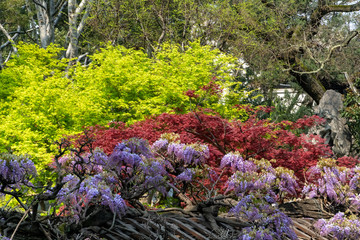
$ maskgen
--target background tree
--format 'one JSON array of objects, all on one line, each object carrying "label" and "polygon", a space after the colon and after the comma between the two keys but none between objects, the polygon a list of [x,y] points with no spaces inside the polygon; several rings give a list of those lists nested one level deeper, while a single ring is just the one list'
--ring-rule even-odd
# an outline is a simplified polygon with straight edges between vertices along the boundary
[{"label": "background tree", "polygon": [[[78,54],[78,42],[89,14],[91,0],[84,0],[80,1],[72,0],[18,0],[14,1],[3,1],[0,5],[0,11],[4,13],[5,26],[3,27],[9,32],[15,34],[11,37],[15,40],[20,40],[28,42],[34,42],[45,48],[52,43],[60,43],[67,49],[66,56],[68,58],[76,57]],[[9,37],[5,36],[6,42],[0,46],[0,50],[5,48],[8,44]],[[19,34],[23,34],[23,37],[18,39]],[[15,16],[11,14],[16,14]]]},{"label": "background tree", "polygon": [[[357,23],[344,13],[356,12],[360,10],[360,2],[356,1],[346,1],[347,6],[337,1],[285,1],[277,0],[273,1],[259,0],[252,1],[234,1],[231,7],[237,14],[232,22],[235,30],[231,37],[226,40],[230,51],[237,51],[239,56],[241,53],[243,57],[257,73],[261,73],[257,78],[261,82],[270,85],[273,78],[285,81],[294,80],[318,103],[326,89],[334,89],[343,92],[347,85],[342,72],[347,71],[350,75],[355,74],[358,70],[354,65],[354,60],[359,58],[358,45],[358,31],[352,31],[358,27]],[[358,13],[353,13],[352,18],[356,17]],[[338,60],[344,64],[338,65]],[[346,50],[350,54],[343,54]]]},{"label": "background tree", "polygon": [[317,102],[328,88],[343,92],[349,86],[342,72],[347,72],[352,80],[358,70],[355,64],[359,59],[358,24],[360,5],[360,1],[305,1],[263,0],[244,1],[240,0],[233,1],[198,1],[194,0],[178,1],[151,1],[135,0],[118,2],[109,0],[106,4],[102,1],[95,1],[85,36],[96,36],[98,42],[102,40],[111,41],[114,45],[123,44],[129,47],[145,48],[149,53],[156,49],[158,43],[168,40],[184,45],[190,40],[197,38],[201,39],[202,44],[210,45],[245,60],[254,74],[246,80],[252,81],[254,86],[270,90],[280,82],[294,81]]}]

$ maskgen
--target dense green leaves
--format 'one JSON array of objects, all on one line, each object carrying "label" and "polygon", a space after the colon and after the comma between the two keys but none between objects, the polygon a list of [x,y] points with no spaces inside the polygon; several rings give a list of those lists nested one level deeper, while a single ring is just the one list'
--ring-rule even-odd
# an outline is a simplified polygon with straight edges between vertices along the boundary
[{"label": "dense green leaves", "polygon": [[10,62],[0,75],[2,87],[1,97],[0,136],[1,146],[3,151],[7,148],[19,153],[29,153],[38,159],[49,161],[51,155],[50,146],[52,142],[60,137],[64,134],[72,134],[77,131],[80,131],[83,125],[87,125],[99,123],[104,123],[103,119],[106,112],[101,104],[101,98],[97,92],[85,91],[85,89],[81,89],[71,80],[65,77],[66,73],[65,70],[67,65],[65,61],[57,60],[57,55],[61,49],[54,46],[49,47],[45,50],[41,49],[34,45],[20,45],[19,56]]},{"label": "dense green leaves", "polygon": [[167,112],[174,110],[180,112],[184,112],[188,110],[189,106],[189,97],[184,94],[187,90],[198,90],[203,86],[209,83],[213,78],[217,76],[217,82],[225,87],[227,83],[231,78],[230,69],[235,67],[233,58],[223,54],[216,50],[212,50],[208,47],[201,47],[199,43],[192,43],[190,47],[183,52],[177,47],[166,44],[162,45],[161,51],[155,53],[155,59],[150,59],[143,52],[124,48],[125,47],[109,47],[101,52],[93,56],[94,62],[93,67],[88,69],[79,67],[77,70],[75,81],[81,85],[89,85],[93,88],[101,91],[103,95],[106,106],[112,110],[112,120],[130,122],[143,119],[145,116]]},{"label": "dense green leaves", "polygon": [[[155,58],[150,58],[140,50],[136,50],[109,46],[91,57],[93,62],[87,67],[77,65],[71,66],[67,59],[58,60],[58,56],[63,50],[55,46],[50,46],[45,50],[33,45],[23,44],[19,46],[19,55],[9,62],[6,68],[0,72],[1,86],[0,96],[1,100],[0,117],[0,137],[1,151],[11,150],[20,153],[29,153],[39,162],[48,162],[52,156],[51,143],[65,134],[74,134],[82,130],[82,126],[89,126],[97,124],[103,125],[113,121],[123,121],[129,123],[143,119],[147,116],[167,112],[185,112],[190,110],[192,102],[185,92],[192,89],[197,94],[203,93],[202,107],[216,106],[225,108],[225,104],[219,104],[220,94],[213,97],[206,97],[206,91],[200,89],[212,81],[223,88],[227,86],[232,76],[230,69],[236,68],[233,58],[208,47],[202,47],[198,42],[194,42],[184,52],[178,47],[167,44],[162,45],[161,49],[156,53]],[[234,105],[240,102],[232,101]]]}]

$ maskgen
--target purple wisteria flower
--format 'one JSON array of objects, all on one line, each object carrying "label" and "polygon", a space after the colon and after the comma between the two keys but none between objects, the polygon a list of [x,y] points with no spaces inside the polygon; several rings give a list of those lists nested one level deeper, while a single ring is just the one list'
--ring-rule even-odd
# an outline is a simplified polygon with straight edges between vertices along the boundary
[{"label": "purple wisteria flower", "polygon": [[196,159],[197,151],[191,147],[190,146],[186,146],[183,152],[183,159],[185,164],[191,164],[194,159],[194,163],[197,164]]},{"label": "purple wisteria flower", "polygon": [[62,183],[64,183],[65,184],[59,192],[58,191],[57,197],[57,201],[60,203],[64,203],[69,205],[74,204],[77,202],[77,192],[73,190],[75,190],[77,189],[79,181],[80,181],[75,175],[69,174],[63,178]]},{"label": "purple wisteria flower", "polygon": [[176,180],[181,181],[190,182],[192,180],[194,173],[195,172],[191,169],[185,169],[184,172],[183,172],[176,177]]},{"label": "purple wisteria flower", "polygon": [[349,200],[351,204],[351,206],[355,207],[356,209],[360,209],[360,195],[358,194],[353,193],[352,196],[349,194],[347,194],[351,196],[349,196]]},{"label": "purple wisteria flower", "polygon": [[119,143],[114,149],[114,150],[110,156],[109,155],[108,161],[106,167],[108,169],[113,169],[120,176],[124,170],[131,174],[132,170],[136,169],[134,168],[139,168],[143,164],[143,160],[142,159],[139,155],[135,153],[131,153],[131,149],[127,147],[124,143]]},{"label": "purple wisteria flower", "polygon": [[101,204],[109,207],[111,211],[121,216],[125,215],[127,207],[125,202],[121,197],[120,195],[115,194],[115,195],[110,192],[109,189],[104,189],[102,192],[101,190],[102,196]]},{"label": "purple wisteria flower", "polygon": [[112,207],[111,205],[110,208],[111,209],[115,212],[120,216],[125,215],[126,213],[126,211],[127,207],[125,202],[121,197],[120,195],[116,195],[113,201]]},{"label": "purple wisteria flower", "polygon": [[124,143],[128,149],[129,148],[131,153],[134,153],[140,155],[138,156],[143,156],[147,158],[152,158],[153,156],[152,152],[151,152],[149,144],[147,140],[136,138],[132,138],[126,141],[123,141],[123,145]]},{"label": "purple wisteria flower", "polygon": [[169,143],[168,140],[164,139],[160,139],[156,141],[152,144],[151,148],[154,152],[158,152],[167,150],[167,147]]},{"label": "purple wisteria flower", "polygon": [[224,168],[225,167],[230,166],[233,172],[237,171],[246,172],[253,172],[257,170],[257,167],[253,162],[244,160],[239,153],[227,153],[222,159],[220,164],[220,168]]},{"label": "purple wisteria flower", "polygon": [[266,188],[268,186],[270,186],[274,184],[276,179],[276,176],[272,173],[267,173],[263,175],[260,175],[258,179],[254,181],[254,190]]},{"label": "purple wisteria flower", "polygon": [[105,176],[101,173],[93,176],[89,176],[81,181],[77,176],[70,174],[63,178],[64,186],[60,191],[57,196],[57,200],[59,204],[62,203],[66,206],[67,209],[71,210],[73,218],[76,222],[76,219],[80,219],[87,206],[91,204],[100,204],[109,207],[111,211],[112,211],[120,216],[125,215],[126,205],[124,201],[119,194],[117,194],[115,190],[115,186],[107,181],[108,177]]},{"label": "purple wisteria flower", "polygon": [[[267,239],[297,239],[296,235],[292,228],[292,222],[290,218],[285,214],[280,211],[277,207],[269,204],[268,202],[257,199],[251,195],[246,195],[248,196],[243,197],[235,207],[230,210],[229,214],[235,215],[236,217],[245,221],[251,222],[253,225],[252,227],[244,228],[241,235],[240,234],[239,239],[260,239],[258,240]],[[270,199],[269,195],[267,199]]]},{"label": "purple wisteria flower", "polygon": [[80,156],[79,156],[72,152],[71,154],[67,155],[64,156],[59,159],[59,162],[62,168],[67,172],[71,172],[75,171],[80,174],[92,174],[99,173],[103,171],[103,166],[107,163],[108,159],[108,156],[101,150],[97,148],[91,153],[85,153]]},{"label": "purple wisteria flower", "polygon": [[272,204],[276,203],[275,199],[272,197],[268,195],[267,194],[264,198],[267,203]]},{"label": "purple wisteria flower", "polygon": [[286,171],[286,169],[275,169],[271,167],[271,164],[263,161],[255,161],[256,164],[250,161],[244,161],[238,154],[227,154],[227,158],[223,157],[222,166],[232,165],[235,172],[228,180],[226,183],[227,187],[225,193],[232,191],[239,197],[242,197],[248,194],[253,194],[259,197],[259,198],[267,195],[271,196],[275,200],[279,200],[279,197],[296,196],[298,187],[298,184],[295,176]]},{"label": "purple wisteria flower", "polygon": [[144,164],[142,168],[145,178],[144,185],[147,189],[152,190],[150,189],[155,189],[162,193],[164,195],[166,195],[166,190],[163,185],[166,185],[166,178],[164,177],[168,176],[168,172],[166,171],[164,162],[152,160],[147,164]]},{"label": "purple wisteria flower", "polygon": [[155,176],[157,175],[162,176],[166,176],[167,174],[167,172],[165,168],[165,164],[163,161],[151,160],[150,159],[149,163],[142,165],[142,169],[144,174],[150,176]]},{"label": "purple wisteria flower", "polygon": [[360,176],[356,175],[349,181],[349,185],[350,189],[351,190],[355,191],[358,187],[359,183],[359,177]]},{"label": "purple wisteria flower", "polygon": [[223,157],[220,167],[230,167],[234,173],[228,180],[226,184],[227,186],[225,193],[233,192],[239,199],[239,203],[228,212],[230,214],[244,221],[252,222],[253,227],[243,229],[242,233],[238,239],[298,239],[292,228],[292,223],[291,219],[279,210],[276,201],[280,199],[280,196],[289,195],[291,196],[296,195],[298,186],[295,176],[285,169],[274,169],[269,162],[265,162],[265,160],[255,161],[246,161],[237,153],[229,153]]},{"label": "purple wisteria flower", "polygon": [[238,196],[242,196],[246,193],[251,192],[249,191],[255,190],[255,184],[246,180],[245,180],[238,183],[234,182],[230,182],[228,187],[227,192],[230,190],[234,190],[234,191]]},{"label": "purple wisteria flower", "polygon": [[5,188],[9,187],[12,189],[21,188],[22,185],[32,186],[31,179],[37,175],[37,172],[33,162],[25,156],[16,156],[11,154],[4,153],[0,155],[0,187]]},{"label": "purple wisteria flower", "polygon": [[234,215],[238,217],[240,217],[243,212],[246,211],[247,207],[250,206],[250,203],[253,202],[254,196],[250,195],[246,195],[240,200],[236,206],[230,209],[229,214]]},{"label": "purple wisteria flower", "polygon": [[359,172],[354,169],[348,169],[344,168],[341,172],[337,167],[321,167],[317,166],[311,168],[311,171],[318,173],[318,179],[313,179],[309,183],[305,185],[302,191],[306,196],[310,198],[319,197],[327,198],[331,201],[336,205],[343,205],[349,203],[353,203],[359,208],[360,206],[355,199],[358,199],[357,195],[360,194],[357,192],[358,186],[358,180]]},{"label": "purple wisteria flower", "polygon": [[352,218],[347,218],[343,212],[338,212],[335,216],[328,220],[322,219],[318,220],[315,224],[314,226],[319,230],[322,236],[326,236],[333,235],[336,239],[340,240],[347,239],[360,239],[360,221],[356,218],[350,219]]},{"label": "purple wisteria flower", "polygon": [[93,160],[94,165],[99,165],[101,166],[105,165],[108,160],[108,156],[101,150],[97,148],[93,153],[93,154],[92,158],[93,156],[94,162]]},{"label": "purple wisteria flower", "polygon": [[187,165],[198,165],[204,163],[206,159],[210,157],[209,150],[207,146],[208,145],[203,145],[195,144],[189,145],[177,143],[170,143],[168,146],[167,150],[167,154],[170,156],[175,156],[177,159],[177,161],[182,162]]},{"label": "purple wisteria flower", "polygon": [[175,143],[171,143],[168,145],[167,154],[171,156],[171,155],[175,155],[175,157],[179,159],[183,159],[183,154],[185,146],[185,144]]},{"label": "purple wisteria flower", "polygon": [[280,179],[279,186],[279,190],[283,192],[287,192],[289,195],[293,195],[294,197],[297,193],[296,190],[299,186],[294,176],[292,176],[288,173],[281,173],[279,179]]}]

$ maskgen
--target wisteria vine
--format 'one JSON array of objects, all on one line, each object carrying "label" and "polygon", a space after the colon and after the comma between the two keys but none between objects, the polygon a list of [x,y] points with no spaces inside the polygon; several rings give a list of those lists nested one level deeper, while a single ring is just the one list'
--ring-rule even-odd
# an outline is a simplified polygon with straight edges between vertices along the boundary
[{"label": "wisteria vine", "polygon": [[[247,222],[249,226],[242,229],[239,239],[297,239],[292,227],[292,220],[279,209],[279,203],[296,198],[318,198],[323,200],[328,211],[335,213],[333,218],[326,220],[320,219],[315,226],[323,236],[333,236],[338,239],[357,239],[360,235],[360,224],[357,217],[360,207],[359,167],[350,168],[338,167],[334,159],[321,159],[317,165],[308,169],[302,191],[292,170],[281,167],[274,168],[270,160],[244,159],[239,152],[229,152],[222,158],[218,169],[213,169],[206,164],[210,156],[209,148],[203,144],[182,144],[177,134],[165,134],[151,145],[146,140],[135,138],[125,140],[115,146],[111,154],[107,155],[100,149],[91,149],[91,138],[80,139],[77,143],[73,144],[66,140],[59,143],[59,154],[55,156],[53,167],[57,177],[52,183],[45,185],[36,181],[37,172],[35,166],[28,156],[16,156],[12,154],[0,154],[0,192],[2,196],[9,195],[16,199],[32,218],[36,220],[38,204],[42,201],[51,201],[54,215],[66,217],[74,223],[81,223],[88,217],[94,206],[103,206],[119,217],[125,216],[129,208],[145,209],[143,198],[158,193],[164,198],[171,197],[177,198],[186,205],[193,204],[217,204],[217,199],[234,198],[237,202],[236,206],[227,206],[228,214],[235,217],[240,221]],[[224,172],[229,175],[223,192],[217,192],[216,187]],[[198,196],[205,192],[209,194],[205,198]],[[339,208],[346,211],[336,213]]]}]

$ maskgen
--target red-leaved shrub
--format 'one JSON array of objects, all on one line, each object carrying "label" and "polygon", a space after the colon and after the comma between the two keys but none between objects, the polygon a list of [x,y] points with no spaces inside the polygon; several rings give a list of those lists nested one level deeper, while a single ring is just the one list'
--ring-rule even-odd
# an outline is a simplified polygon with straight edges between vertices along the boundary
[{"label": "red-leaved shrub", "polygon": [[98,126],[92,127],[91,131],[95,134],[96,138],[94,145],[103,149],[106,153],[110,153],[117,143],[129,138],[134,137],[146,139],[151,143],[158,139],[161,134],[172,132],[180,135],[181,142],[186,143],[200,142],[209,144],[209,147],[211,155],[208,164],[213,167],[217,168],[223,155],[231,151],[237,151],[241,153],[244,158],[268,159],[269,160],[274,159],[277,161],[272,165],[286,167],[293,170],[298,178],[303,179],[303,171],[309,167],[315,165],[319,157],[328,157],[332,155],[330,147],[324,143],[323,139],[316,135],[295,134],[300,129],[323,123],[323,119],[316,116],[302,118],[295,122],[283,121],[279,123],[274,123],[269,120],[257,118],[257,110],[247,107],[250,114],[246,121],[230,121],[222,118],[216,115],[209,115],[201,112],[182,114],[169,114],[165,113],[134,124],[128,127],[123,123],[112,123],[108,128]]}]

